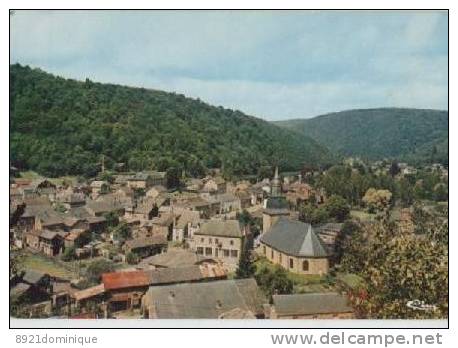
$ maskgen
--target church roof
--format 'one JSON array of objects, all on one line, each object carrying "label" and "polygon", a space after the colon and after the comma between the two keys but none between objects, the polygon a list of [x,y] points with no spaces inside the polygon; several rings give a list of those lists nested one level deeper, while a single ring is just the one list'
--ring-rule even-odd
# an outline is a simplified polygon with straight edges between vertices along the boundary
[{"label": "church roof", "polygon": [[278,221],[261,237],[261,242],[268,245],[277,250],[293,256],[304,257],[326,257],[327,253],[321,241],[314,231],[311,225],[303,222],[290,220],[281,216]]}]

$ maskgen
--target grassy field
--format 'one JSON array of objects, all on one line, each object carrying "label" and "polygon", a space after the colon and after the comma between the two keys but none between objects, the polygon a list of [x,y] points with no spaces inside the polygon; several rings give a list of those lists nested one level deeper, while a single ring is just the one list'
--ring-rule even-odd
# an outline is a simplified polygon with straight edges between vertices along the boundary
[{"label": "grassy field", "polygon": [[64,266],[59,263],[52,260],[44,256],[38,254],[26,253],[21,253],[22,257],[20,259],[19,267],[24,270],[28,270],[28,269],[40,272],[47,273],[54,277],[57,277],[70,280],[77,276],[76,270],[72,270],[72,267],[69,263],[68,267]]},{"label": "grassy field", "polygon": [[[335,282],[334,278],[328,275],[321,276],[319,275],[306,275],[287,272],[288,278],[293,282],[294,286],[293,293],[327,292],[335,290],[334,284]],[[254,264],[257,269],[265,265],[265,266],[273,269],[274,265],[264,258],[259,258]]]}]

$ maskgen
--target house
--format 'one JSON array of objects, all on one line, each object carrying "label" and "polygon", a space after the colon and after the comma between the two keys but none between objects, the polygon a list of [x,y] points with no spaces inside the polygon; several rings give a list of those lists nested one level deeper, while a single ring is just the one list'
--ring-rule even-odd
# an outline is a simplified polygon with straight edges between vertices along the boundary
[{"label": "house", "polygon": [[86,309],[90,303],[100,303],[106,299],[105,287],[103,283],[94,286],[90,287],[82,290],[76,291],[71,294],[72,302],[72,307],[80,309]]},{"label": "house", "polygon": [[349,304],[348,299],[343,295],[333,292],[327,293],[310,293],[302,294],[280,295],[272,295],[273,303],[271,306],[269,319],[350,319],[354,318],[354,310]]},{"label": "house", "polygon": [[68,192],[66,191],[62,193],[57,195],[56,200],[58,202],[62,204],[67,210],[73,208],[84,206],[86,202],[85,195],[82,193],[78,193]]},{"label": "house", "polygon": [[146,200],[138,205],[133,211],[132,214],[132,218],[134,218],[142,220],[150,220],[158,216],[159,212],[158,206],[157,205],[154,201],[150,200]]},{"label": "house", "polygon": [[154,172],[139,172],[127,179],[127,186],[134,189],[143,189],[145,190],[153,186],[162,186],[167,187],[166,172],[158,172],[152,171]]},{"label": "house", "polygon": [[29,303],[35,303],[46,300],[49,298],[51,290],[51,279],[49,275],[45,273],[35,271],[30,269],[23,272],[20,276],[13,280],[13,285],[10,289],[10,296],[13,301],[25,301]]},{"label": "house", "polygon": [[243,243],[243,234],[238,221],[236,220],[224,220],[222,221],[212,220],[201,224],[200,230],[195,232],[191,245],[192,249],[199,255],[203,255],[206,257],[212,257],[223,262],[227,266],[234,270],[237,266],[241,255]]},{"label": "house", "polygon": [[241,204],[240,200],[236,195],[229,193],[223,193],[225,194],[220,194],[216,196],[216,199],[220,201],[220,214],[223,214],[231,212],[240,211],[241,209]]},{"label": "house", "polygon": [[111,272],[102,274],[102,282],[104,290],[107,294],[108,310],[111,311],[116,311],[139,307],[140,305],[141,298],[145,293],[150,285],[151,279],[150,274],[145,271],[123,271],[121,272]]},{"label": "house", "polygon": [[311,225],[298,221],[294,221],[284,217],[280,217],[279,219],[266,233],[262,234],[260,241],[262,251],[260,252],[272,263],[277,264],[294,273],[323,275],[327,273],[329,268],[328,254],[322,242],[316,234]]},{"label": "house", "polygon": [[117,213],[118,215],[122,215],[125,209],[119,202],[111,201],[100,200],[96,201],[92,200],[88,200],[86,204],[85,209],[91,216],[102,216],[111,212]]},{"label": "house", "polygon": [[261,318],[264,316],[263,305],[266,301],[259,289],[254,279],[238,279],[236,280],[225,280],[197,283],[189,283],[161,286],[151,286],[143,297],[141,304],[141,309],[144,317],[151,319],[217,319],[224,316],[224,314],[236,309],[253,313],[256,318]]},{"label": "house", "polygon": [[57,255],[62,254],[65,248],[65,237],[67,233],[63,232],[58,232],[47,230],[43,230],[39,236],[40,244],[40,251],[46,255],[52,257]]},{"label": "house", "polygon": [[184,209],[181,213],[176,223],[173,227],[173,241],[184,241],[189,239],[193,237],[194,233],[199,230],[200,226],[200,216],[199,212],[195,211],[188,210]]},{"label": "house", "polygon": [[203,192],[205,192],[213,194],[221,194],[226,193],[227,187],[226,181],[221,177],[217,177],[213,178],[210,178],[206,180],[202,189]]},{"label": "house", "polygon": [[127,255],[127,253],[131,252],[143,258],[149,256],[162,252],[166,249],[167,245],[167,239],[162,235],[155,235],[151,237],[133,239],[126,241],[123,248]]},{"label": "house", "polygon": [[288,204],[285,197],[282,195],[282,191],[281,184],[278,174],[278,166],[275,170],[275,174],[274,178],[271,183],[270,196],[264,201],[263,212],[263,233],[269,230],[272,225],[281,217],[289,216],[290,214]]},{"label": "house", "polygon": [[104,194],[109,192],[109,185],[106,181],[94,180],[90,185],[92,196],[92,197],[96,197],[100,195],[100,194]]}]

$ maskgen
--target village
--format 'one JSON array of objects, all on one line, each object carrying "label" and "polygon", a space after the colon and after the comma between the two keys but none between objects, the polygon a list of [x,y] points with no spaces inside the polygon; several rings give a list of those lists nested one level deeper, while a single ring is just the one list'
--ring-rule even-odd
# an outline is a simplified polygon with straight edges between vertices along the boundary
[{"label": "village", "polygon": [[[325,190],[307,183],[317,173],[280,173],[276,167],[273,176],[253,183],[247,180],[226,181],[217,168],[203,178],[186,178],[183,173],[180,189],[168,188],[166,172],[106,173],[102,167],[101,178],[79,183],[44,178],[28,179],[12,176],[10,188],[10,246],[11,262],[10,293],[14,313],[20,318],[119,318],[180,319],[187,318],[242,319],[357,318],[348,297],[360,281],[356,275],[331,272],[336,262],[336,245],[343,223],[335,220],[314,224],[300,218],[299,204],[312,201],[319,206],[328,200]],[[244,268],[254,264],[264,269],[267,278],[259,285],[253,276],[243,276]],[[281,285],[269,293],[265,289],[286,275],[293,285]],[[411,227],[410,209],[401,209],[398,220]],[[401,164],[399,175],[409,175],[416,168]],[[381,171],[389,171],[389,166],[376,163]],[[282,286],[291,289],[281,291]]]}]

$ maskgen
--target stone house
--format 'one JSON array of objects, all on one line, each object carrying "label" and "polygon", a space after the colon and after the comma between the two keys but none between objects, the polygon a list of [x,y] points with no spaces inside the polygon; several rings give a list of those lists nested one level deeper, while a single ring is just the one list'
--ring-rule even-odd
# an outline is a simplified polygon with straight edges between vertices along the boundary
[{"label": "stone house", "polygon": [[195,211],[187,210],[182,210],[182,211],[175,224],[173,227],[173,240],[182,242],[183,241],[193,238],[195,232],[199,231],[200,225],[200,216],[199,212]]},{"label": "stone house", "polygon": [[226,220],[222,221],[212,220],[201,224],[201,227],[199,231],[194,232],[194,237],[190,244],[193,251],[194,251],[199,255],[203,255],[206,257],[211,257],[216,259],[222,261],[224,265],[231,269],[236,269],[240,258],[243,246],[244,238],[239,222],[236,220]]},{"label": "stone house", "polygon": [[311,274],[322,275],[327,273],[329,268],[328,254],[322,242],[314,231],[311,225],[299,221],[295,221],[282,217],[266,232],[262,235],[260,240],[261,254],[274,264],[278,264],[291,272],[303,274]]},{"label": "stone house", "polygon": [[141,308],[144,318],[155,319],[213,319],[224,318],[225,314],[237,309],[246,312],[251,313],[250,317],[263,318],[264,314],[263,305],[267,302],[257,285],[255,279],[238,279],[236,280],[221,280],[208,282],[194,283],[185,283],[172,285],[156,286],[151,286],[142,299]]},{"label": "stone house", "polygon": [[142,258],[160,253],[167,249],[167,239],[162,235],[155,235],[151,237],[133,239],[126,241],[123,247],[126,254],[130,252],[134,253]]}]

